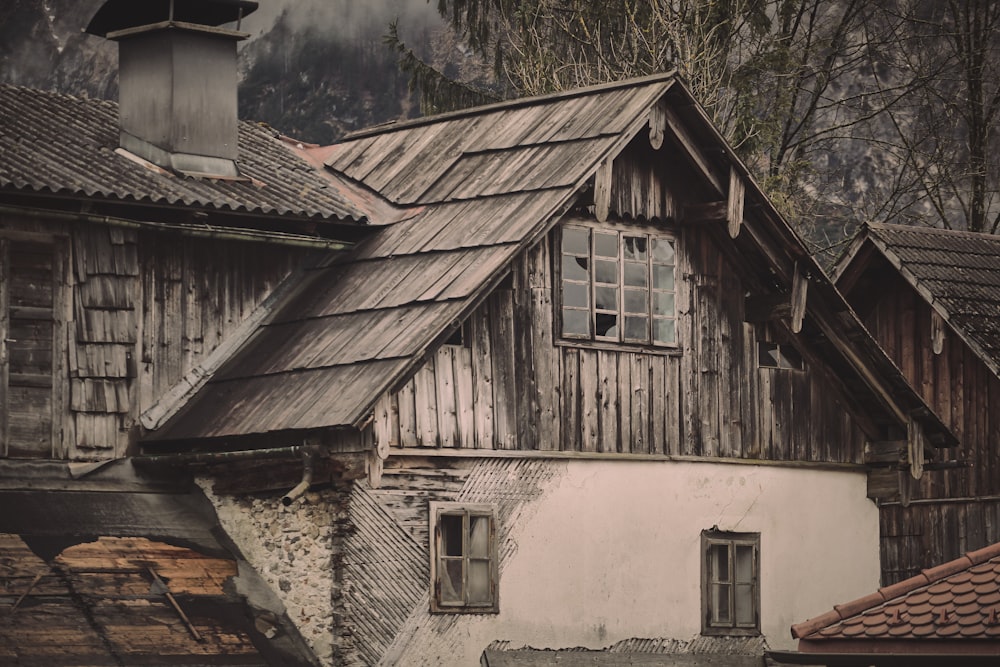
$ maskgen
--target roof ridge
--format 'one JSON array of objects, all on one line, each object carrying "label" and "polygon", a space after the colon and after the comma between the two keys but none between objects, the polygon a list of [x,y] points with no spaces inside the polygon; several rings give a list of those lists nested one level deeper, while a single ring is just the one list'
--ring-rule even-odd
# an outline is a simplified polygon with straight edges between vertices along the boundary
[{"label": "roof ridge", "polygon": [[983,232],[976,232],[965,230],[945,229],[936,227],[898,224],[880,223],[866,223],[867,227],[875,231],[902,231],[926,234],[940,234],[952,236],[958,236],[982,240],[994,240],[1000,244],[1000,235]]},{"label": "roof ridge", "polygon": [[825,628],[926,587],[987,561],[1000,557],[1000,541],[979,550],[968,552],[957,558],[934,567],[922,570],[919,574],[891,585],[879,588],[878,591],[840,605],[834,605],[834,609],[806,621],[791,626],[792,638],[803,639]]},{"label": "roof ridge", "polygon": [[400,121],[392,121],[350,132],[337,142],[352,140],[445,121],[488,114],[499,110],[516,108],[554,101],[586,96],[602,92],[660,82],[672,81],[683,82],[674,68],[666,72],[598,84],[580,88],[573,88],[551,93],[500,101],[494,103]]}]

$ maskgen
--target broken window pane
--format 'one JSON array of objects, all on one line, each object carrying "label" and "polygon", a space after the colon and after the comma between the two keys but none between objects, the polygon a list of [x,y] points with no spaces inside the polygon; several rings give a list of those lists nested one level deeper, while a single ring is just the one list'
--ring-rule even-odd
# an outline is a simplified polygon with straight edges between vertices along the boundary
[{"label": "broken window pane", "polygon": [[753,581],[753,554],[754,548],[749,545],[737,545],[735,557],[735,580],[740,583],[749,583]]},{"label": "broken window pane", "polygon": [[604,313],[595,313],[595,335],[599,337],[617,337],[618,333],[617,323],[618,321],[618,316],[614,314]]},{"label": "broken window pane", "polygon": [[712,544],[711,549],[712,577],[712,581],[729,582],[729,544]]},{"label": "broken window pane", "polygon": [[589,260],[585,257],[578,257],[563,255],[562,275],[563,279],[585,281],[589,280]]},{"label": "broken window pane", "polygon": [[[562,239],[562,280],[563,334],[572,337],[589,337],[593,339],[643,344],[672,345],[676,343],[675,325],[674,270],[674,244],[668,239],[657,239],[646,233],[623,234],[605,229],[585,229],[578,227],[564,227]],[[569,311],[588,311],[589,319],[585,327],[583,315]],[[658,319],[651,324],[650,314],[656,315]],[[650,295],[651,283],[658,291]]]},{"label": "broken window pane", "polygon": [[650,244],[654,262],[660,263],[673,264],[674,260],[674,247],[673,242],[665,239],[652,238]]},{"label": "broken window pane", "polygon": [[638,237],[626,236],[624,239],[623,254],[623,258],[645,262],[647,258],[646,245],[646,236]]}]

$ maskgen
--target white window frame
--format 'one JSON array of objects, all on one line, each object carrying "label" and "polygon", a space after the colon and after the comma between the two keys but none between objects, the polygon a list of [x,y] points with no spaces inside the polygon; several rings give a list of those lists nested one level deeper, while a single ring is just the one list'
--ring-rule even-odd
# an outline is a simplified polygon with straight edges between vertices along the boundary
[{"label": "white window frame", "polygon": [[[496,508],[488,504],[430,501],[429,506],[430,565],[430,611],[434,613],[499,613],[498,554]],[[469,601],[468,576],[471,562],[487,562],[489,581],[489,600]],[[442,519],[446,516],[462,518],[462,545],[459,554],[447,554],[442,535]],[[459,600],[448,600],[442,596],[447,561],[461,563],[462,583]],[[471,553],[470,545],[471,533],[471,521],[474,517],[488,519],[488,547],[486,553],[477,555]]]}]

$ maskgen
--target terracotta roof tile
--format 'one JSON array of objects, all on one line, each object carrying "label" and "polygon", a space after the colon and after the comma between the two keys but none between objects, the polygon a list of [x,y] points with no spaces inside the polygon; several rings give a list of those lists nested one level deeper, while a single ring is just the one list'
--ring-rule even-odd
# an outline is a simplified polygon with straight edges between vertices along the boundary
[{"label": "terracotta roof tile", "polygon": [[990,639],[1000,636],[1000,571],[1000,543],[926,570],[916,576],[853,601],[835,606],[833,611],[792,627],[792,637],[809,641],[811,645],[841,640],[934,639]]}]

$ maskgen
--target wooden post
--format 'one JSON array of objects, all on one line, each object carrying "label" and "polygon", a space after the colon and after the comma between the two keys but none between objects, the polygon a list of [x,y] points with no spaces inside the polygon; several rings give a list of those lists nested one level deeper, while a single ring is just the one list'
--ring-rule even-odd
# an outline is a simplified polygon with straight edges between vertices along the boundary
[{"label": "wooden post", "polygon": [[595,187],[594,192],[595,214],[598,221],[602,222],[606,222],[608,218],[610,209],[611,190],[613,158],[608,157],[598,168],[595,174]]},{"label": "wooden post", "polygon": [[925,435],[922,428],[916,421],[914,417],[910,415],[907,420],[907,450],[911,476],[915,479],[920,479],[922,475],[925,444]]},{"label": "wooden post", "polygon": [[745,184],[735,167],[731,167],[727,211],[727,219],[728,231],[731,238],[735,239],[739,234],[743,222],[745,191]]}]

